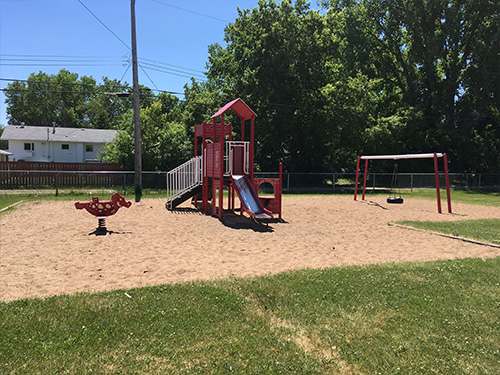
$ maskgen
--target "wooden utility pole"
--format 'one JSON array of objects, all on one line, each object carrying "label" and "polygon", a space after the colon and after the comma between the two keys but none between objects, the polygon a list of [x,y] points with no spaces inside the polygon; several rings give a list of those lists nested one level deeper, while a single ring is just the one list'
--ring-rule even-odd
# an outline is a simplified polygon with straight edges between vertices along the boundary
[{"label": "wooden utility pole", "polygon": [[137,50],[136,41],[135,0],[131,0],[131,23],[132,45],[132,57],[133,79],[133,96],[134,118],[135,149],[134,159],[135,163],[135,176],[134,180],[135,186],[135,201],[139,202],[142,195],[142,162],[141,145],[142,143],[140,121],[140,99],[139,92],[138,73]]}]

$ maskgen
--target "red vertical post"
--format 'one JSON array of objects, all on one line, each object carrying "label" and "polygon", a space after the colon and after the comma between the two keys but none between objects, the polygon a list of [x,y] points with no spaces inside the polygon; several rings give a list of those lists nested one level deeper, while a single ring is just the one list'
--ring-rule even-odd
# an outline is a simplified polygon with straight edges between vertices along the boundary
[{"label": "red vertical post", "polygon": [[360,156],[357,156],[356,173],[355,184],[354,195],[354,199],[356,202],[357,198],[358,180],[358,179],[360,163]]},{"label": "red vertical post", "polygon": [[[233,187],[231,188],[231,192],[230,196],[231,202],[232,212],[235,213],[235,192]],[[233,184],[229,185],[232,186],[232,185]]]},{"label": "red vertical post", "polygon": [[362,195],[362,200],[365,200],[365,195],[366,187],[367,177],[368,163],[368,159],[365,159],[365,163],[364,178],[363,188]]},{"label": "red vertical post", "polygon": [[434,159],[435,175],[436,183],[437,201],[438,213],[442,213],[441,205],[440,190],[439,179],[438,160],[437,155],[438,154],[434,153]]},{"label": "red vertical post", "polygon": [[448,213],[452,213],[451,203],[450,188],[449,179],[448,166],[448,162],[447,155],[445,152],[443,155],[444,163],[445,177],[446,183],[447,201],[448,209]]},{"label": "red vertical post", "polygon": [[203,185],[202,189],[203,211],[208,215],[208,187],[207,166],[206,143],[206,124],[203,120],[202,127],[203,125],[202,151],[201,156],[202,154],[202,165],[203,173],[202,171]]},{"label": "red vertical post", "polygon": [[224,127],[225,127],[224,121],[225,113],[221,113],[221,126],[219,138],[220,148],[220,160],[219,183],[219,219],[222,220],[223,218],[223,196],[224,174],[224,157],[225,135]]},{"label": "red vertical post", "polygon": [[250,149],[250,166],[249,164],[250,178],[251,182],[253,185],[254,177],[254,132],[255,116],[252,116],[251,121],[251,130]]},{"label": "red vertical post", "polygon": [[[279,217],[281,220],[282,216],[282,162],[280,162],[279,167]],[[276,193],[275,195],[277,195]]]},{"label": "red vertical post", "polygon": [[241,141],[244,141],[245,139],[245,121],[242,117],[241,122]]},{"label": "red vertical post", "polygon": [[[194,154],[195,158],[197,157],[198,147],[198,138],[196,134],[196,124],[195,126],[195,132],[194,149]],[[198,203],[197,199],[198,195],[196,194],[194,197],[194,206],[197,207],[197,203]]]},{"label": "red vertical post", "polygon": [[216,212],[216,193],[217,187],[215,183],[216,161],[216,118],[214,118],[213,120],[212,141],[213,139],[212,150],[212,169],[211,173],[212,181],[212,216],[215,216]]}]

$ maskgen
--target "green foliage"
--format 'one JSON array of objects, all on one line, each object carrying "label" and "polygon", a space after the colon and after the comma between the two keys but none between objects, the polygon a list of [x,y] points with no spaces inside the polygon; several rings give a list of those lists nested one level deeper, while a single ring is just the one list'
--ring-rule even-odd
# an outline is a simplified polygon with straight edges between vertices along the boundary
[{"label": "green foliage", "polygon": [[[103,77],[103,84],[97,84],[94,78],[85,76],[79,77],[77,73],[72,73],[65,69],[61,69],[57,74],[51,75],[41,72],[31,74],[26,81],[16,81],[9,84],[5,91],[7,107],[7,114],[12,124],[19,124],[23,121],[26,125],[37,126],[51,126],[53,122],[62,127],[79,127],[105,129],[118,129],[122,120],[122,116],[133,107],[132,89],[125,83]],[[156,97],[150,89],[140,86],[141,106],[148,107]]]},{"label": "green foliage", "polygon": [[[500,173],[500,3],[496,0],[321,0],[322,11],[311,10],[306,0],[260,0],[254,9],[239,9],[238,17],[225,28],[225,46],[214,44],[208,47],[207,82],[192,81],[185,89],[185,101],[181,102],[167,94],[154,95],[147,87],[141,87],[141,105],[143,110],[153,112],[144,116],[145,123],[151,115],[162,124],[172,124],[174,134],[182,135],[182,126],[188,139],[192,143],[194,125],[206,120],[228,101],[240,97],[257,113],[255,155],[256,169],[274,171],[281,160],[288,172],[326,172],[351,171],[355,155],[433,152],[448,153],[451,172]],[[127,84],[105,78],[102,85],[96,85],[95,79],[62,70],[56,75],[32,74],[26,82],[13,82],[6,88],[7,112],[13,123],[24,122],[29,125],[50,125],[54,121],[60,126],[78,126],[119,129],[130,132],[127,113],[132,109],[132,98],[119,98],[109,92],[132,92]],[[159,142],[145,141],[145,163],[155,168],[170,164],[148,147]],[[119,139],[123,144],[110,159],[122,161],[130,150],[129,140]],[[165,115],[161,119],[150,109],[159,99]],[[227,121],[232,121],[235,132],[239,132],[240,122],[229,113]],[[374,172],[390,172],[384,164],[376,164]],[[183,154],[183,147],[175,146],[171,153]]]},{"label": "green foliage", "polygon": [[[164,94],[153,101],[150,106],[141,110],[141,126],[143,171],[153,171],[157,170],[168,171],[189,159],[193,152],[191,143],[186,133],[186,129],[183,124],[175,120],[180,114],[177,105],[177,98]],[[130,111],[124,118],[125,129],[120,131],[114,142],[106,146],[102,156],[105,161],[110,162],[120,163],[125,170],[134,170],[134,155],[135,145],[133,116]]]},{"label": "green foliage", "polygon": [[287,171],[345,170],[357,154],[442,151],[449,153],[452,170],[499,172],[500,76],[496,67],[500,66],[500,4],[492,0],[419,1],[409,0],[320,1],[327,13],[312,11],[304,1],[285,1],[261,0],[253,10],[240,10],[238,18],[226,28],[226,48],[213,44],[209,50],[208,76],[211,83],[227,97],[241,97],[258,113],[256,159],[263,169],[271,169],[279,161],[284,161]]}]

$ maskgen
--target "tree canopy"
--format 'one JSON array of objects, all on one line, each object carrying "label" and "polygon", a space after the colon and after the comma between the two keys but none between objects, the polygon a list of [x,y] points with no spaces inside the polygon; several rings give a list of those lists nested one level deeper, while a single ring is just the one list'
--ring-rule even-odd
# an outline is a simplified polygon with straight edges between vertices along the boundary
[{"label": "tree canopy", "polygon": [[312,10],[304,0],[288,1],[261,0],[253,10],[240,10],[238,19],[226,28],[226,48],[213,44],[209,50],[208,76],[227,97],[241,96],[259,115],[257,137],[259,144],[256,159],[264,168],[270,167],[268,162],[284,161],[288,171],[330,171],[350,169],[356,154],[442,151],[449,153],[454,170],[499,172],[500,168],[500,73],[500,4],[493,0],[417,0],[340,0],[322,1],[323,12]]},{"label": "tree canopy", "polygon": [[[294,172],[319,172],[352,171],[355,155],[431,152],[446,152],[449,156],[451,171],[500,173],[500,2],[492,0],[320,0],[321,10],[313,10],[305,0],[259,0],[255,9],[239,9],[238,17],[225,28],[225,45],[214,44],[208,47],[207,82],[192,81],[185,88],[185,101],[167,94],[154,95],[146,86],[141,88],[142,121],[144,128],[144,168],[165,169],[189,155],[193,140],[193,126],[205,120],[226,102],[240,96],[257,114],[255,158],[257,168],[274,171],[281,160],[286,170]],[[6,89],[7,112],[14,123],[48,125],[54,121],[61,126],[113,128],[123,130],[116,143],[107,150],[106,158],[130,165],[133,151],[131,124],[131,99],[108,94],[115,92],[131,93],[131,88],[126,84],[105,78],[99,86],[93,78],[62,70],[57,75],[33,74],[24,82],[14,82]],[[237,132],[239,123],[234,121],[234,127]]]}]

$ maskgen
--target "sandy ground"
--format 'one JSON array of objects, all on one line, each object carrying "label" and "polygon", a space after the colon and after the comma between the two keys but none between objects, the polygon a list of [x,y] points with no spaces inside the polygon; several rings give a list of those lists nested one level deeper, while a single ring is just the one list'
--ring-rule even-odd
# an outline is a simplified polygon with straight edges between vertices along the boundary
[{"label": "sandy ground", "polygon": [[73,202],[49,202],[20,204],[15,212],[0,216],[0,301],[9,301],[17,299],[89,291],[101,291],[204,279],[271,274],[292,269],[329,267],[333,266],[477,257],[500,257],[500,249],[465,242],[387,225],[392,220],[456,220],[486,218],[500,218],[500,208],[453,204],[453,214],[438,214],[435,201],[406,199],[404,205],[388,205],[383,197],[370,198],[365,201],[355,201],[349,196],[305,196],[301,197],[285,197],[283,203],[283,222],[271,222],[268,227],[251,224],[249,219],[226,212],[223,223],[216,218],[202,214],[185,204],[176,212],[166,211],[163,199],[146,199],[120,211],[107,219],[107,229],[114,232],[105,236],[88,235],[97,228],[97,219],[84,210],[76,210]]}]

